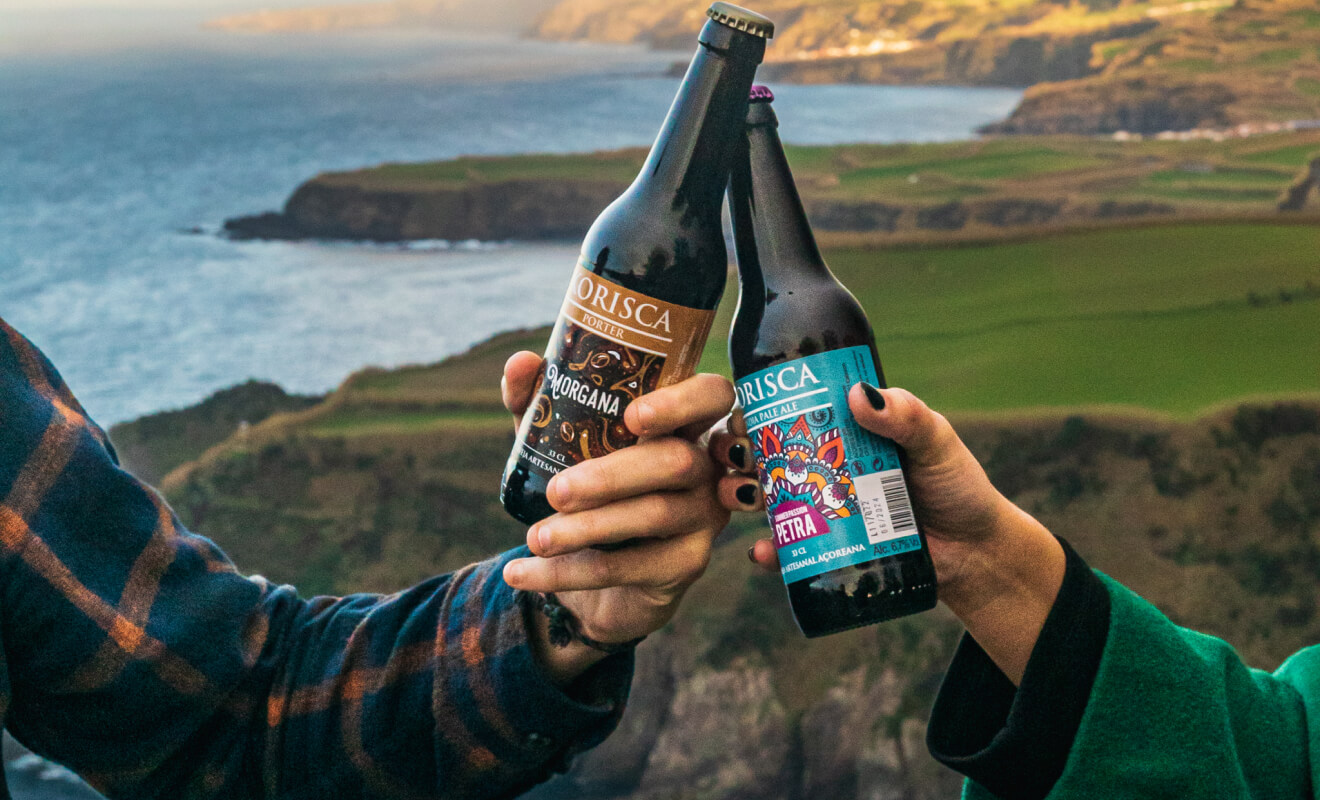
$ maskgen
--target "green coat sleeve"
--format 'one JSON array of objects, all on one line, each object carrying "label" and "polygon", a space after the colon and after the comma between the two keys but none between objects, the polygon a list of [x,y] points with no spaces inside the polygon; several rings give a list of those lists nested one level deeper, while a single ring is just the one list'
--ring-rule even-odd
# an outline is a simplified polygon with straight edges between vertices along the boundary
[{"label": "green coat sleeve", "polygon": [[[1308,718],[1320,719],[1320,645],[1299,651],[1274,673],[1248,668],[1225,641],[1177,626],[1147,602],[1112,579],[1101,575],[1111,596],[1110,631],[1088,703],[1064,770],[1047,800],[1082,798],[1259,798],[1273,800],[1312,799],[1311,762],[1320,751],[1320,722],[1308,733]],[[994,800],[994,796],[976,783],[966,783],[964,800]]]}]

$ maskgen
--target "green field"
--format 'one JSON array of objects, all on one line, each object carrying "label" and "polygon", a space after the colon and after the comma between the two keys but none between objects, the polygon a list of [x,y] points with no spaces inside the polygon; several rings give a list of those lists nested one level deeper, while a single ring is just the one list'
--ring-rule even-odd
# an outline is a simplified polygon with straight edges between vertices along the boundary
[{"label": "green field", "polygon": [[[940,408],[956,412],[999,411],[1023,408],[1125,405],[1184,416],[1240,398],[1320,392],[1320,227],[1257,224],[1195,225],[1191,224],[1067,234],[1026,242],[973,246],[831,251],[827,256],[835,272],[858,296],[870,314],[889,382],[910,388]],[[725,370],[725,334],[735,290],[727,295],[702,367],[708,370]]]}]

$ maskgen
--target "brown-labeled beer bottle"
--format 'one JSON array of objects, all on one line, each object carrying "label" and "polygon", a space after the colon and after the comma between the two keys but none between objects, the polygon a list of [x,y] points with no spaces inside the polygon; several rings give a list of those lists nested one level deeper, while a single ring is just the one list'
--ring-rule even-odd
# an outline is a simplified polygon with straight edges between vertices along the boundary
[{"label": "brown-labeled beer bottle", "polygon": [[754,88],[741,153],[732,167],[729,195],[741,289],[729,342],[730,358],[783,575],[795,617],[805,636],[816,637],[929,609],[937,602],[934,568],[908,494],[903,453],[894,442],[863,429],[850,414],[846,394],[859,381],[885,386],[871,326],[857,300],[831,273],[820,254],[786,160],[767,88]]},{"label": "brown-labeled beer bottle", "polygon": [[528,525],[554,513],[546,498],[547,483],[556,473],[587,459],[602,456],[637,441],[622,422],[626,406],[640,395],[690,377],[699,359],[726,281],[728,262],[720,214],[731,162],[741,136],[754,74],[774,25],[762,16],[721,1],[711,6],[693,58],[661,130],[638,177],[626,191],[601,213],[587,234],[560,313],[545,354],[545,367],[532,401],[523,418],[502,480],[502,501],[508,513]]}]

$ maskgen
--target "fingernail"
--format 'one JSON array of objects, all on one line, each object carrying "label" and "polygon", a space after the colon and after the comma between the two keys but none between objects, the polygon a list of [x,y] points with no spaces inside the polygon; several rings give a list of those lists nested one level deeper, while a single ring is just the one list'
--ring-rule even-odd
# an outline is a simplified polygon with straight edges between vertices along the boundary
[{"label": "fingernail", "polygon": [[571,480],[561,473],[553,477],[550,484],[547,488],[548,492],[553,494],[559,506],[563,506],[567,504],[571,496]]},{"label": "fingernail", "polygon": [[741,469],[746,469],[746,462],[747,452],[745,447],[741,444],[736,443],[729,447],[728,455],[731,463]]},{"label": "fingernail", "polygon": [[512,561],[507,563],[504,569],[504,575],[506,582],[516,582],[522,576],[524,569],[521,561]]},{"label": "fingernail", "polygon": [[755,543],[747,548],[747,559],[753,563],[756,563],[755,554]]},{"label": "fingernail", "polygon": [[744,505],[749,506],[754,505],[756,498],[755,485],[748,483],[741,486],[736,490],[735,494],[738,501]]},{"label": "fingernail", "polygon": [[541,553],[548,553],[551,543],[552,538],[551,533],[543,524],[537,531],[536,535],[539,549]]},{"label": "fingernail", "polygon": [[634,432],[639,436],[645,436],[651,427],[655,416],[655,411],[645,399],[639,399],[633,402],[632,406],[636,408],[635,416],[637,421],[638,430]]},{"label": "fingernail", "polygon": [[872,405],[875,410],[880,411],[885,408],[885,398],[877,388],[866,382],[862,382],[861,385],[868,402]]}]

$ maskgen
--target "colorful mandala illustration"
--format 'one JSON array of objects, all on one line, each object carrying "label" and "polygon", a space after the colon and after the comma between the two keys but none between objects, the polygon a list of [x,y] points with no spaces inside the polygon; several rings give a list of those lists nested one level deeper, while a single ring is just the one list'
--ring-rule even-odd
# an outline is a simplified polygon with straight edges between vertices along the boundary
[{"label": "colorful mandala illustration", "polygon": [[771,508],[785,501],[796,500],[813,505],[826,519],[842,519],[860,512],[852,477],[847,464],[838,427],[831,427],[814,435],[806,416],[799,416],[786,429],[776,424],[770,424],[754,432],[754,449],[758,454],[758,468],[765,496]]}]

